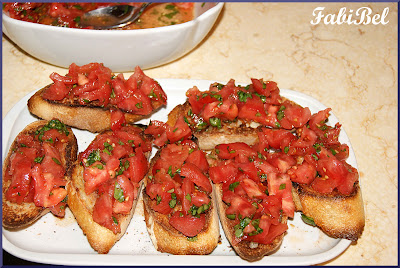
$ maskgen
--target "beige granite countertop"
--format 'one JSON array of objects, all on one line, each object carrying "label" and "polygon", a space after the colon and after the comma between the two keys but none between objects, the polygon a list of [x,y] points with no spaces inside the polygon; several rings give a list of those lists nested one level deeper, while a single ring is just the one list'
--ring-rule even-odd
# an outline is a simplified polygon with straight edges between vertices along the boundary
[{"label": "beige granite countertop", "polygon": [[[232,78],[239,82],[249,82],[251,77],[275,80],[281,88],[292,89],[312,96],[331,108],[342,124],[350,139],[355,152],[358,164],[366,215],[366,224],[363,236],[343,253],[324,265],[398,265],[398,204],[397,200],[398,190],[398,118],[398,78],[397,16],[398,12],[396,3],[226,3],[222,12],[214,28],[201,44],[184,57],[172,63],[145,71],[150,77],[159,78],[203,79],[226,81]],[[67,73],[65,69],[55,67],[39,61],[26,54],[3,36],[2,42],[3,48],[3,118],[16,102],[31,91],[50,83],[49,76],[51,72]],[[386,25],[349,25],[311,24],[313,9],[321,6],[325,7],[325,13],[337,14],[341,7],[356,9],[360,7],[370,7],[374,13],[381,13],[385,7],[390,7]]]}]

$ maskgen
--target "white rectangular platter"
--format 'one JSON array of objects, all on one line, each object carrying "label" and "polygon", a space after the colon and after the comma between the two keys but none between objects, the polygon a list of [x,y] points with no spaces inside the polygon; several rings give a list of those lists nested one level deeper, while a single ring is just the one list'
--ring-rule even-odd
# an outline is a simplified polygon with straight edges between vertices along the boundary
[{"label": "white rectangular platter", "polygon": [[[221,265],[225,266],[242,265],[297,265],[310,265],[322,263],[335,258],[348,248],[351,242],[349,240],[329,238],[317,228],[309,226],[302,222],[300,214],[296,213],[294,219],[288,221],[289,228],[281,246],[275,253],[256,262],[250,263],[239,258],[230,246],[221,228],[221,241],[212,254],[204,256],[180,256],[157,252],[154,248],[148,235],[144,219],[142,202],[140,199],[134,216],[123,238],[105,255],[97,254],[91,247],[69,209],[67,210],[65,219],[58,219],[50,213],[45,216],[28,228],[17,231],[9,231],[2,228],[2,237],[3,249],[19,258],[40,263],[62,265],[118,266],[153,265],[191,265],[212,266]],[[168,96],[168,105],[153,115],[151,119],[165,121],[170,110],[177,105],[185,102],[186,98],[185,93],[189,88],[196,86],[202,91],[207,90],[213,81],[199,80],[157,79]],[[19,101],[10,111],[3,120],[2,147],[3,160],[12,142],[18,133],[28,124],[36,120],[29,112],[26,103],[33,92]],[[312,113],[325,109],[324,105],[312,97],[290,90],[281,89],[281,95],[303,106],[309,107]],[[79,151],[83,151],[96,136],[88,131],[73,129],[78,141]],[[339,140],[350,147],[350,154],[348,163],[357,168],[355,156],[347,135],[343,128]],[[339,121],[332,113],[328,121],[333,125]],[[150,118],[139,122],[145,124],[149,123]],[[251,82],[240,84],[245,86]]]}]

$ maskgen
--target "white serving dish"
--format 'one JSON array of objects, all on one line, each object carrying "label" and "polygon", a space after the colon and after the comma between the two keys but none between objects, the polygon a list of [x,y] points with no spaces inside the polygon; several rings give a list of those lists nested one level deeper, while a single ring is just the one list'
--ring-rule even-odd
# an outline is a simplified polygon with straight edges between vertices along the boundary
[{"label": "white serving dish", "polygon": [[133,71],[135,66],[139,65],[143,70],[171,62],[183,56],[197,46],[204,38],[211,29],[222,9],[223,3],[208,2],[204,3],[195,3],[195,18],[187,23],[148,29],[130,30],[95,30],[68,28],[45,25],[13,19],[3,13],[2,27],[3,33],[22,49],[35,58],[54,65],[66,68],[72,63],[83,65],[93,62],[101,62],[115,72],[124,72]]},{"label": "white serving dish", "polygon": [[[281,247],[275,253],[256,262],[250,263],[239,258],[230,246],[220,226],[221,242],[211,255],[203,256],[179,256],[156,252],[147,232],[144,220],[142,203],[140,199],[133,219],[122,239],[105,255],[98,254],[91,248],[71,212],[67,208],[66,217],[60,220],[49,213],[30,227],[19,231],[10,231],[3,229],[2,236],[3,248],[11,254],[23,259],[35,262],[60,265],[91,265],[95,266],[112,265],[125,265],[129,266],[138,265],[184,265],[191,266],[195,265],[210,266],[221,265],[225,266],[244,265],[264,266],[275,265],[311,265],[323,263],[336,257],[346,250],[352,241],[341,239],[332,239],[316,228],[303,223],[299,213],[295,213],[294,219],[288,221],[289,229],[283,240]],[[160,120],[165,122],[169,111],[177,105],[183,103],[186,99],[184,92],[195,85],[201,90],[208,90],[210,84],[216,81],[196,80],[164,79],[156,79],[165,91],[168,97],[168,105],[152,116],[151,120]],[[36,120],[29,112],[26,103],[34,91],[19,101],[10,111],[3,120],[3,149],[2,154],[4,158],[12,142],[18,133],[28,124]],[[312,113],[325,109],[324,105],[310,96],[290,90],[281,89],[281,95],[303,106],[309,107]],[[96,136],[88,131],[73,129],[78,141],[79,151],[83,151]],[[348,163],[357,168],[355,156],[346,132],[342,128],[339,139],[341,143],[346,143],[349,147],[350,151]],[[329,122],[332,126],[339,121],[331,112]],[[148,125],[150,119],[139,121]]]}]

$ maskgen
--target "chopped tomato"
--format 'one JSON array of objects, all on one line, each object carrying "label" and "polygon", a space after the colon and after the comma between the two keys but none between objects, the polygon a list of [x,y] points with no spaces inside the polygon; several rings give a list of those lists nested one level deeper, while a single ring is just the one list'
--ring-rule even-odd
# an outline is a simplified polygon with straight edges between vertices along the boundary
[{"label": "chopped tomato", "polygon": [[242,184],[242,185],[248,196],[248,197],[253,198],[263,199],[267,197],[267,196],[260,188],[257,184],[257,183],[250,179],[243,179]]},{"label": "chopped tomato", "polygon": [[235,142],[237,143],[224,144],[220,144],[215,147],[216,148],[216,152],[219,158],[224,159],[232,159],[236,157],[244,158],[248,160],[248,159],[253,157],[257,155],[257,154],[250,146],[245,143],[241,142]]},{"label": "chopped tomato", "polygon": [[194,205],[198,207],[202,206],[204,204],[209,204],[211,200],[209,196],[203,192],[195,191],[195,192],[191,194],[191,201],[193,204]]},{"label": "chopped tomato", "polygon": [[252,78],[251,80],[254,88],[257,93],[266,97],[268,97],[272,94],[270,93],[274,91],[277,89],[277,83],[272,81],[270,81],[264,82],[263,79],[256,79]]},{"label": "chopped tomato", "polygon": [[115,234],[121,232],[121,229],[119,224],[116,218],[112,215],[113,209],[113,205],[112,196],[107,192],[102,194],[99,197],[96,201],[93,211],[93,220],[97,223],[109,229]]},{"label": "chopped tomato", "polygon": [[237,167],[234,163],[230,162],[222,162],[217,165],[218,166],[210,167],[209,170],[209,175],[211,180],[215,183],[223,183],[231,180],[237,176],[238,174],[238,169]]},{"label": "chopped tomato", "polygon": [[238,217],[240,214],[243,218],[247,217],[251,218],[256,211],[256,207],[251,204],[248,200],[241,196],[236,194],[231,191],[224,191],[223,194],[223,201],[231,205],[226,209],[226,214],[229,215],[235,214]]},{"label": "chopped tomato", "polygon": [[105,167],[101,162],[97,161],[90,165],[91,166],[85,168],[83,175],[83,177],[85,181],[85,191],[88,195],[95,191],[98,186],[107,181],[110,177],[109,173]]},{"label": "chopped tomato", "polygon": [[154,120],[152,120],[147,128],[146,127],[145,134],[149,134],[153,136],[155,138],[154,142],[153,142],[156,146],[161,147],[167,143],[168,139],[166,129],[167,129],[167,125],[164,123],[160,121]]},{"label": "chopped tomato", "polygon": [[110,117],[111,125],[111,129],[114,131],[119,129],[123,126],[122,125],[126,123],[124,114],[122,111],[113,109],[111,111],[111,119]]},{"label": "chopped tomato", "polygon": [[174,126],[171,127],[171,126],[166,129],[167,135],[168,140],[172,143],[174,143],[180,140],[183,140],[191,136],[192,132],[189,126],[185,121],[184,117],[182,116],[180,117],[179,117]]},{"label": "chopped tomato", "polygon": [[31,162],[27,159],[23,159],[14,164],[14,171],[12,172],[11,183],[7,190],[6,195],[7,200],[20,204],[24,201],[24,198],[28,195],[30,188],[31,178],[30,174],[31,170]]},{"label": "chopped tomato", "polygon": [[188,213],[188,212],[191,207],[192,201],[191,197],[193,192],[194,194],[195,190],[195,187],[193,181],[192,181],[188,178],[184,179],[183,178],[182,191],[182,209],[185,214]]},{"label": "chopped tomato", "polygon": [[63,82],[59,81],[56,80],[55,82],[42,92],[42,97],[49,100],[55,100],[59,101],[65,98],[68,94],[70,90]]},{"label": "chopped tomato", "polygon": [[191,163],[198,167],[202,172],[207,172],[209,168],[209,165],[206,158],[205,153],[201,150],[195,150],[191,152],[190,152],[186,160],[186,163]]},{"label": "chopped tomato", "polygon": [[34,202],[36,206],[41,207],[51,207],[56,205],[64,199],[67,195],[67,191],[63,188],[53,188],[53,184],[54,176],[49,173],[43,173],[41,169],[39,164],[32,169],[32,177],[34,181],[35,187],[35,191]]},{"label": "chopped tomato", "polygon": [[286,129],[299,128],[305,125],[309,120],[311,116],[311,112],[308,107],[304,108],[298,105],[296,105],[288,101],[285,101],[281,106],[279,110],[280,116],[278,115],[281,126]]},{"label": "chopped tomato", "polygon": [[[128,214],[130,211],[132,207],[133,201],[137,198],[138,190],[130,180],[126,176],[122,175],[121,175],[117,177],[117,180],[115,184],[114,197],[115,198],[118,194],[119,198],[119,199],[114,201],[113,208],[113,212],[117,214],[119,213],[124,214]],[[117,191],[121,191],[122,189],[122,195]],[[139,185],[135,183],[137,186]]]},{"label": "chopped tomato", "polygon": [[268,232],[265,233],[263,232],[252,237],[251,238],[250,240],[256,242],[263,244],[268,244],[272,243],[275,238],[280,235],[284,233],[288,228],[287,224],[280,223],[276,225],[270,225],[268,229]]},{"label": "chopped tomato", "polygon": [[202,189],[209,193],[213,192],[212,191],[212,187],[211,184],[209,180],[200,169],[195,165],[191,163],[185,163],[181,168],[181,173],[180,171],[181,176],[188,178],[192,181],[198,186]]},{"label": "chopped tomato", "polygon": [[169,223],[176,229],[186,236],[189,237],[193,237],[199,234],[202,230],[206,222],[205,215],[200,213],[200,217],[196,217],[191,215],[187,215],[178,211],[173,214],[172,214],[170,220],[169,218]]},{"label": "chopped tomato", "polygon": [[143,178],[147,172],[148,170],[148,162],[141,148],[139,148],[135,150],[135,155],[132,156],[127,159],[129,162],[128,175],[131,181],[134,182],[139,183]]},{"label": "chopped tomato", "polygon": [[304,184],[310,184],[315,178],[317,174],[317,172],[314,166],[306,162],[304,162],[298,166],[294,166],[288,170],[288,174],[289,174],[292,181]]}]

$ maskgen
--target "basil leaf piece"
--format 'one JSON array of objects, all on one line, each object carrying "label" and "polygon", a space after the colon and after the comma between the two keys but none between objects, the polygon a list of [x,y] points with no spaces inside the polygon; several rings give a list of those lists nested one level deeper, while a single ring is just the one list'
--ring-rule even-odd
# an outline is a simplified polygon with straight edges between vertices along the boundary
[{"label": "basil leaf piece", "polygon": [[119,202],[124,202],[125,200],[124,193],[122,188],[118,182],[115,182],[114,193],[114,198]]},{"label": "basil leaf piece", "polygon": [[301,216],[302,219],[304,223],[305,223],[312,226],[316,226],[316,225],[312,217],[309,217],[302,213]]}]

